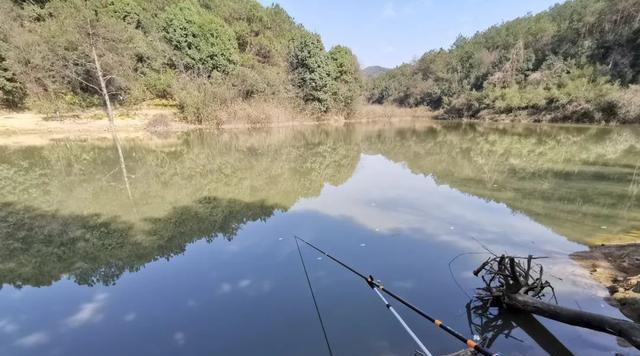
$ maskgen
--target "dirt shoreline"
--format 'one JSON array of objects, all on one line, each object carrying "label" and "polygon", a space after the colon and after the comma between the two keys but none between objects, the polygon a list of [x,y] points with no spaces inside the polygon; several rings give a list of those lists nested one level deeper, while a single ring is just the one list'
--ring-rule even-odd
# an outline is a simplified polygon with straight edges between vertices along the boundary
[{"label": "dirt shoreline", "polygon": [[570,256],[586,269],[590,271],[592,278],[607,287],[611,296],[606,298],[607,302],[621,311],[626,316],[636,322],[640,322],[640,242],[630,244],[616,244],[595,246],[586,251],[576,252]]},{"label": "dirt shoreline", "polygon": [[[187,124],[177,119],[177,111],[172,108],[145,108],[133,110],[123,110],[117,113],[115,123],[119,137],[147,137],[156,133],[165,133],[180,132],[198,129],[224,129],[273,128],[324,125],[343,125],[347,123],[392,122],[421,119],[427,121],[433,119],[433,112],[394,108],[383,109],[366,107],[353,118],[348,120],[340,117],[326,117],[321,120],[307,118],[296,120],[266,122],[259,124],[253,124],[245,122],[237,122],[227,123],[220,126]],[[0,112],[0,145],[42,145],[57,139],[67,138],[80,139],[111,138],[109,122],[103,112],[96,110],[66,115],[52,118],[45,115],[32,112]]]}]

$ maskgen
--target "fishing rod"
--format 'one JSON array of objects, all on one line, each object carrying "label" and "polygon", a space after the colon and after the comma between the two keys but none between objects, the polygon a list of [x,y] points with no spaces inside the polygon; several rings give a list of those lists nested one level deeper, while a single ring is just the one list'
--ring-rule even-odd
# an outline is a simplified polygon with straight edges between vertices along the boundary
[{"label": "fishing rod", "polygon": [[422,355],[427,356],[433,356],[421,341],[406,323],[403,319],[395,310],[382,294],[379,290],[380,289],[371,283],[370,286],[377,294],[385,304],[386,306],[416,343],[422,351]]},{"label": "fishing rod", "polygon": [[[374,284],[368,284],[374,290],[384,303],[385,305],[396,318],[410,336],[416,343],[421,350],[421,352],[416,351],[416,355],[433,356],[430,352],[397,312],[380,292]],[[315,296],[301,250],[298,240],[305,241],[296,237],[295,241],[300,258],[311,294],[319,321],[322,329],[325,340],[330,356],[333,356],[333,352],[327,335],[323,320],[321,316]]]},{"label": "fishing rod", "polygon": [[426,319],[435,324],[435,326],[443,330],[465,344],[469,348],[474,350],[484,356],[499,356],[499,353],[493,353],[481,345],[472,340],[465,337],[461,334],[441,321],[430,316],[420,309],[384,287],[379,281],[375,281],[371,275],[367,276],[357,271],[348,265],[319,248],[303,239],[295,235],[294,236],[295,239],[301,241],[323,255],[337,263],[354,274],[361,278],[382,297],[381,291]]}]

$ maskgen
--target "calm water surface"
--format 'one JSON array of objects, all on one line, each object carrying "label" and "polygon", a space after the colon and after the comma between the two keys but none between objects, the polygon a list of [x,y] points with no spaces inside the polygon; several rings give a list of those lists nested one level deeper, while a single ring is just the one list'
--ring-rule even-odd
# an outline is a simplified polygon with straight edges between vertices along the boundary
[{"label": "calm water surface", "polygon": [[[122,139],[132,198],[125,188],[115,149],[110,140],[78,141],[62,140],[43,146],[0,147],[0,355],[328,355],[292,235],[300,235],[382,281],[385,285],[466,334],[477,334],[491,341],[492,350],[512,355],[577,354],[638,354],[613,337],[541,319],[512,315],[494,315],[481,326],[479,314],[468,317],[466,306],[478,280],[470,273],[486,256],[474,253],[449,262],[460,253],[483,251],[479,241],[496,252],[546,255],[547,277],[557,289],[560,304],[623,318],[622,314],[603,300],[608,292],[568,255],[602,242],[640,242],[640,130],[636,127],[603,128],[415,123],[404,125],[189,133],[149,139]],[[365,283],[306,247],[303,251],[334,355],[414,355],[415,345]],[[461,344],[397,305],[398,310],[435,355],[461,350]]]}]

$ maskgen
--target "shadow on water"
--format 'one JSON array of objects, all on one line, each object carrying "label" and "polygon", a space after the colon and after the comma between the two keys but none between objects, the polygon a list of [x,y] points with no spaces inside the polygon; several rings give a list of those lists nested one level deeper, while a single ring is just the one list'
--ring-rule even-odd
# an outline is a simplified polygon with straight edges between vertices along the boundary
[{"label": "shadow on water", "polygon": [[91,285],[98,283],[110,284],[115,282],[124,271],[134,267],[129,261],[136,259],[132,254],[137,253],[137,246],[133,246],[133,225],[115,217],[106,218],[96,214],[88,215],[60,214],[29,206],[12,203],[0,203],[0,285],[7,284],[17,287],[28,286],[46,286],[60,279],[62,275],[67,274],[78,284]]},{"label": "shadow on water", "polygon": [[188,244],[203,238],[212,241],[220,235],[230,241],[242,225],[250,221],[263,220],[282,208],[262,202],[244,202],[238,200],[203,197],[191,205],[173,208],[165,217],[147,219],[149,227],[142,229],[117,217],[105,217],[98,214],[83,215],[77,214],[65,214],[14,203],[0,203],[0,288],[4,283],[19,288],[25,286],[47,286],[66,275],[77,284],[91,286],[96,284],[113,285],[126,272],[137,271],[147,263],[162,258],[168,258],[184,253]]},{"label": "shadow on water", "polygon": [[470,301],[466,306],[467,316],[470,329],[473,334],[480,336],[482,345],[488,348],[492,348],[494,344],[499,337],[510,338],[522,343],[523,341],[512,335],[515,329],[520,329],[525,333],[539,346],[550,355],[567,356],[574,355],[562,342],[531,314],[505,311],[497,308],[489,308],[484,306],[482,302]]}]

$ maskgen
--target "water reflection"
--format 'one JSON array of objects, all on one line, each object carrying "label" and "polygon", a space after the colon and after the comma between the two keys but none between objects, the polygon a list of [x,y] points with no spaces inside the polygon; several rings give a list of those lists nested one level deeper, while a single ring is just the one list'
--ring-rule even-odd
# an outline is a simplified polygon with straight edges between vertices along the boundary
[{"label": "water reflection", "polygon": [[147,218],[143,228],[118,217],[105,218],[98,215],[61,214],[55,211],[47,211],[29,206],[21,206],[15,203],[0,203],[0,262],[0,287],[6,284],[17,287],[30,286],[47,286],[65,276],[80,285],[113,284],[126,272],[136,271],[149,262],[162,258],[168,259],[183,253],[188,244],[200,239],[211,241],[220,235],[230,241],[242,225],[250,221],[264,220],[280,208],[260,202],[248,203],[236,200],[204,197],[190,205],[173,208],[167,215],[160,218]]},{"label": "water reflection", "polygon": [[520,329],[547,353],[550,355],[574,355],[562,342],[531,314],[509,312],[503,309],[491,308],[478,300],[472,300],[466,306],[468,322],[472,334],[480,336],[481,344],[490,349],[493,347],[499,337],[510,338],[521,343],[525,342],[513,335],[515,330]]},{"label": "water reflection", "polygon": [[[39,147],[0,147],[0,321],[0,354],[20,355],[41,354],[45,347],[63,354],[207,354],[247,355],[261,345],[265,354],[292,355],[321,355],[325,351],[294,245],[289,237],[297,233],[393,286],[398,292],[460,329],[467,327],[466,299],[449,276],[448,261],[459,253],[479,250],[476,238],[497,251],[552,255],[547,267],[563,303],[620,317],[619,312],[601,302],[607,292],[566,255],[601,241],[638,241],[640,206],[637,193],[640,133],[637,128],[603,128],[446,124],[411,124],[405,127],[365,126],[218,133],[194,132],[158,140],[123,140],[122,148],[135,208],[124,193],[122,177],[113,173],[120,161],[108,142],[59,142]],[[367,289],[343,271],[305,249],[305,256],[332,344],[338,354],[413,354],[413,345]],[[549,322],[499,315],[476,333],[490,335],[494,349],[510,354],[629,352],[610,337]],[[434,328],[400,311],[435,352],[446,353],[460,348]],[[470,272],[482,257],[458,260],[452,272],[466,291],[472,292],[476,282]],[[497,337],[508,330],[514,338]]]}]

